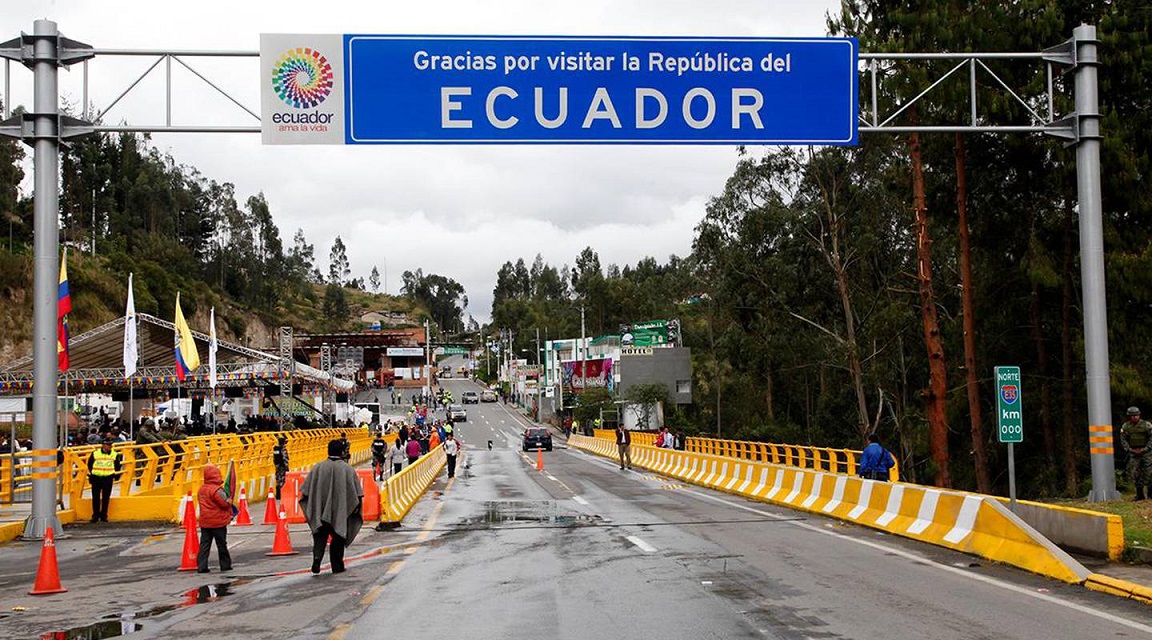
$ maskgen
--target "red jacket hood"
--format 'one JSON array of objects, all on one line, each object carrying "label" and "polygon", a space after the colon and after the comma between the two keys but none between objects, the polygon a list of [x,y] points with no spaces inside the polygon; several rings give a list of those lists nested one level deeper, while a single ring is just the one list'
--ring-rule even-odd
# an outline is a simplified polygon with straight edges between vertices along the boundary
[{"label": "red jacket hood", "polygon": [[209,463],[203,469],[204,484],[209,484],[222,485],[223,481],[222,475],[218,467]]}]

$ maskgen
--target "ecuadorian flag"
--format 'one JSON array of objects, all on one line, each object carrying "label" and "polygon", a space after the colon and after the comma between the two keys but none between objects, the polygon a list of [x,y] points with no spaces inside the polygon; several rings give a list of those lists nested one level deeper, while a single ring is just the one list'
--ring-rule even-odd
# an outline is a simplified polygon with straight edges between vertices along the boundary
[{"label": "ecuadorian flag", "polygon": [[58,296],[58,364],[61,372],[67,371],[70,365],[69,350],[69,332],[67,316],[72,310],[72,306],[66,266],[67,249],[63,253],[59,275]]},{"label": "ecuadorian flag", "polygon": [[176,300],[175,317],[175,366],[178,380],[183,381],[188,374],[198,368],[200,364],[198,353],[192,333],[181,310],[178,292]]}]

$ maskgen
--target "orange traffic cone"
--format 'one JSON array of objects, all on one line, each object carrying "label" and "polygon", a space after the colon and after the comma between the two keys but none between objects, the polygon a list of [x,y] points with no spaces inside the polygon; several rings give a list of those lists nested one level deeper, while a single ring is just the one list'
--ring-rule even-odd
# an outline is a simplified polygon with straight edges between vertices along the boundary
[{"label": "orange traffic cone", "polygon": [[237,526],[250,526],[253,524],[249,512],[245,489],[242,486],[239,491],[239,497],[238,512],[233,524]]},{"label": "orange traffic cone", "polygon": [[189,491],[186,498],[183,499],[183,505],[182,524],[185,529],[195,531],[197,525],[196,514],[196,504],[191,491]]},{"label": "orange traffic cone", "polygon": [[181,564],[177,571],[194,571],[198,569],[197,562],[197,558],[200,548],[199,542],[195,528],[195,523],[192,528],[185,528],[185,538],[183,546]]},{"label": "orange traffic cone", "polygon": [[295,555],[299,553],[292,549],[287,523],[287,517],[285,512],[280,511],[277,521],[273,546],[272,551],[266,554],[268,556],[276,556]]},{"label": "orange traffic cone", "polygon": [[544,464],[542,454],[542,450],[538,449],[538,454],[536,464],[536,470],[540,471],[544,471]]},{"label": "orange traffic cone", "polygon": [[266,503],[266,507],[263,522],[264,525],[276,524],[277,520],[277,505],[274,492],[269,491]]},{"label": "orange traffic cone", "polygon": [[66,592],[67,588],[62,588],[59,577],[53,527],[47,527],[33,589],[27,592],[31,595],[42,595]]}]

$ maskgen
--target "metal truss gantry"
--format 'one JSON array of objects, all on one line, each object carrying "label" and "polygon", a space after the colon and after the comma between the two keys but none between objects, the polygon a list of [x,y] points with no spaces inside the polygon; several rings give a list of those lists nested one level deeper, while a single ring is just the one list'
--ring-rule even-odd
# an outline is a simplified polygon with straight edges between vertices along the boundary
[{"label": "metal truss gantry", "polygon": [[[58,240],[59,148],[69,140],[94,133],[260,133],[258,114],[187,63],[186,58],[258,58],[260,52],[245,50],[221,51],[99,49],[61,36],[54,21],[37,19],[32,32],[0,44],[0,58],[5,58],[4,122],[0,123],[0,135],[22,139],[34,148],[35,267],[34,272],[34,394],[33,463],[38,469],[54,469],[57,373],[55,349]],[[860,53],[859,79],[870,88],[867,111],[859,114],[861,133],[1040,133],[1055,136],[1076,147],[1090,444],[1093,486],[1090,500],[1116,499],[1111,418],[1100,180],[1100,120],[1097,83],[1097,39],[1095,26],[1081,25],[1067,42],[1040,52],[968,53]],[[172,62],[191,72],[246,113],[243,123],[172,123]],[[88,122],[88,60],[113,57],[155,57],[153,64],[102,110],[99,118]],[[104,123],[120,100],[163,63],[166,76],[164,118],[158,122],[112,125]],[[923,103],[950,78],[967,76],[969,98],[964,121],[939,125],[903,124],[898,121],[914,104]],[[900,74],[908,65],[943,60],[953,61],[954,65],[914,97],[885,114],[880,111],[881,83]],[[30,539],[42,538],[48,526],[60,527],[54,511],[56,473],[43,471],[33,475],[33,508],[23,535]],[[1026,122],[994,122],[995,114],[980,111],[980,78],[1011,95],[1027,112]],[[83,62],[83,118],[77,118],[59,113],[58,69]],[[1034,62],[1046,80],[1042,93],[1011,88],[992,68],[996,61]],[[33,109],[9,119],[10,61],[17,61],[33,70]],[[1074,112],[1057,115],[1053,79],[1058,69],[1074,74]],[[281,332],[281,369],[290,373],[281,380],[283,398],[291,395],[291,346],[291,330]]]}]

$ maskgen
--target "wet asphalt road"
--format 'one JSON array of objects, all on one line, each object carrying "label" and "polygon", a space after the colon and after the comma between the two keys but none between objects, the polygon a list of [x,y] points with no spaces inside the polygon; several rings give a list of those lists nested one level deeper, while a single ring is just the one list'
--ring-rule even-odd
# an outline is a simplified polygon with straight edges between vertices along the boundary
[{"label": "wet asphalt road", "polygon": [[[469,421],[458,428],[467,450],[456,480],[441,478],[397,531],[366,531],[351,549],[347,574],[308,576],[307,528],[294,524],[292,540],[300,556],[266,559],[272,528],[229,529],[237,570],[232,574],[177,574],[181,533],[164,524],[154,531],[139,527],[75,526],[59,546],[65,594],[36,598],[23,595],[31,583],[38,549],[30,545],[0,546],[0,637],[37,637],[43,632],[91,625],[106,615],[114,627],[121,612],[135,613],[139,630],[125,636],[136,638],[558,638],[694,639],[699,638],[1020,638],[1049,640],[1152,636],[1152,609],[872,531],[690,486],[641,471],[620,471],[612,461],[567,449],[557,437],[555,451],[543,453],[545,471],[535,471],[536,454],[519,451],[523,422],[499,404],[468,405]],[[457,398],[471,383],[449,380]]]}]

